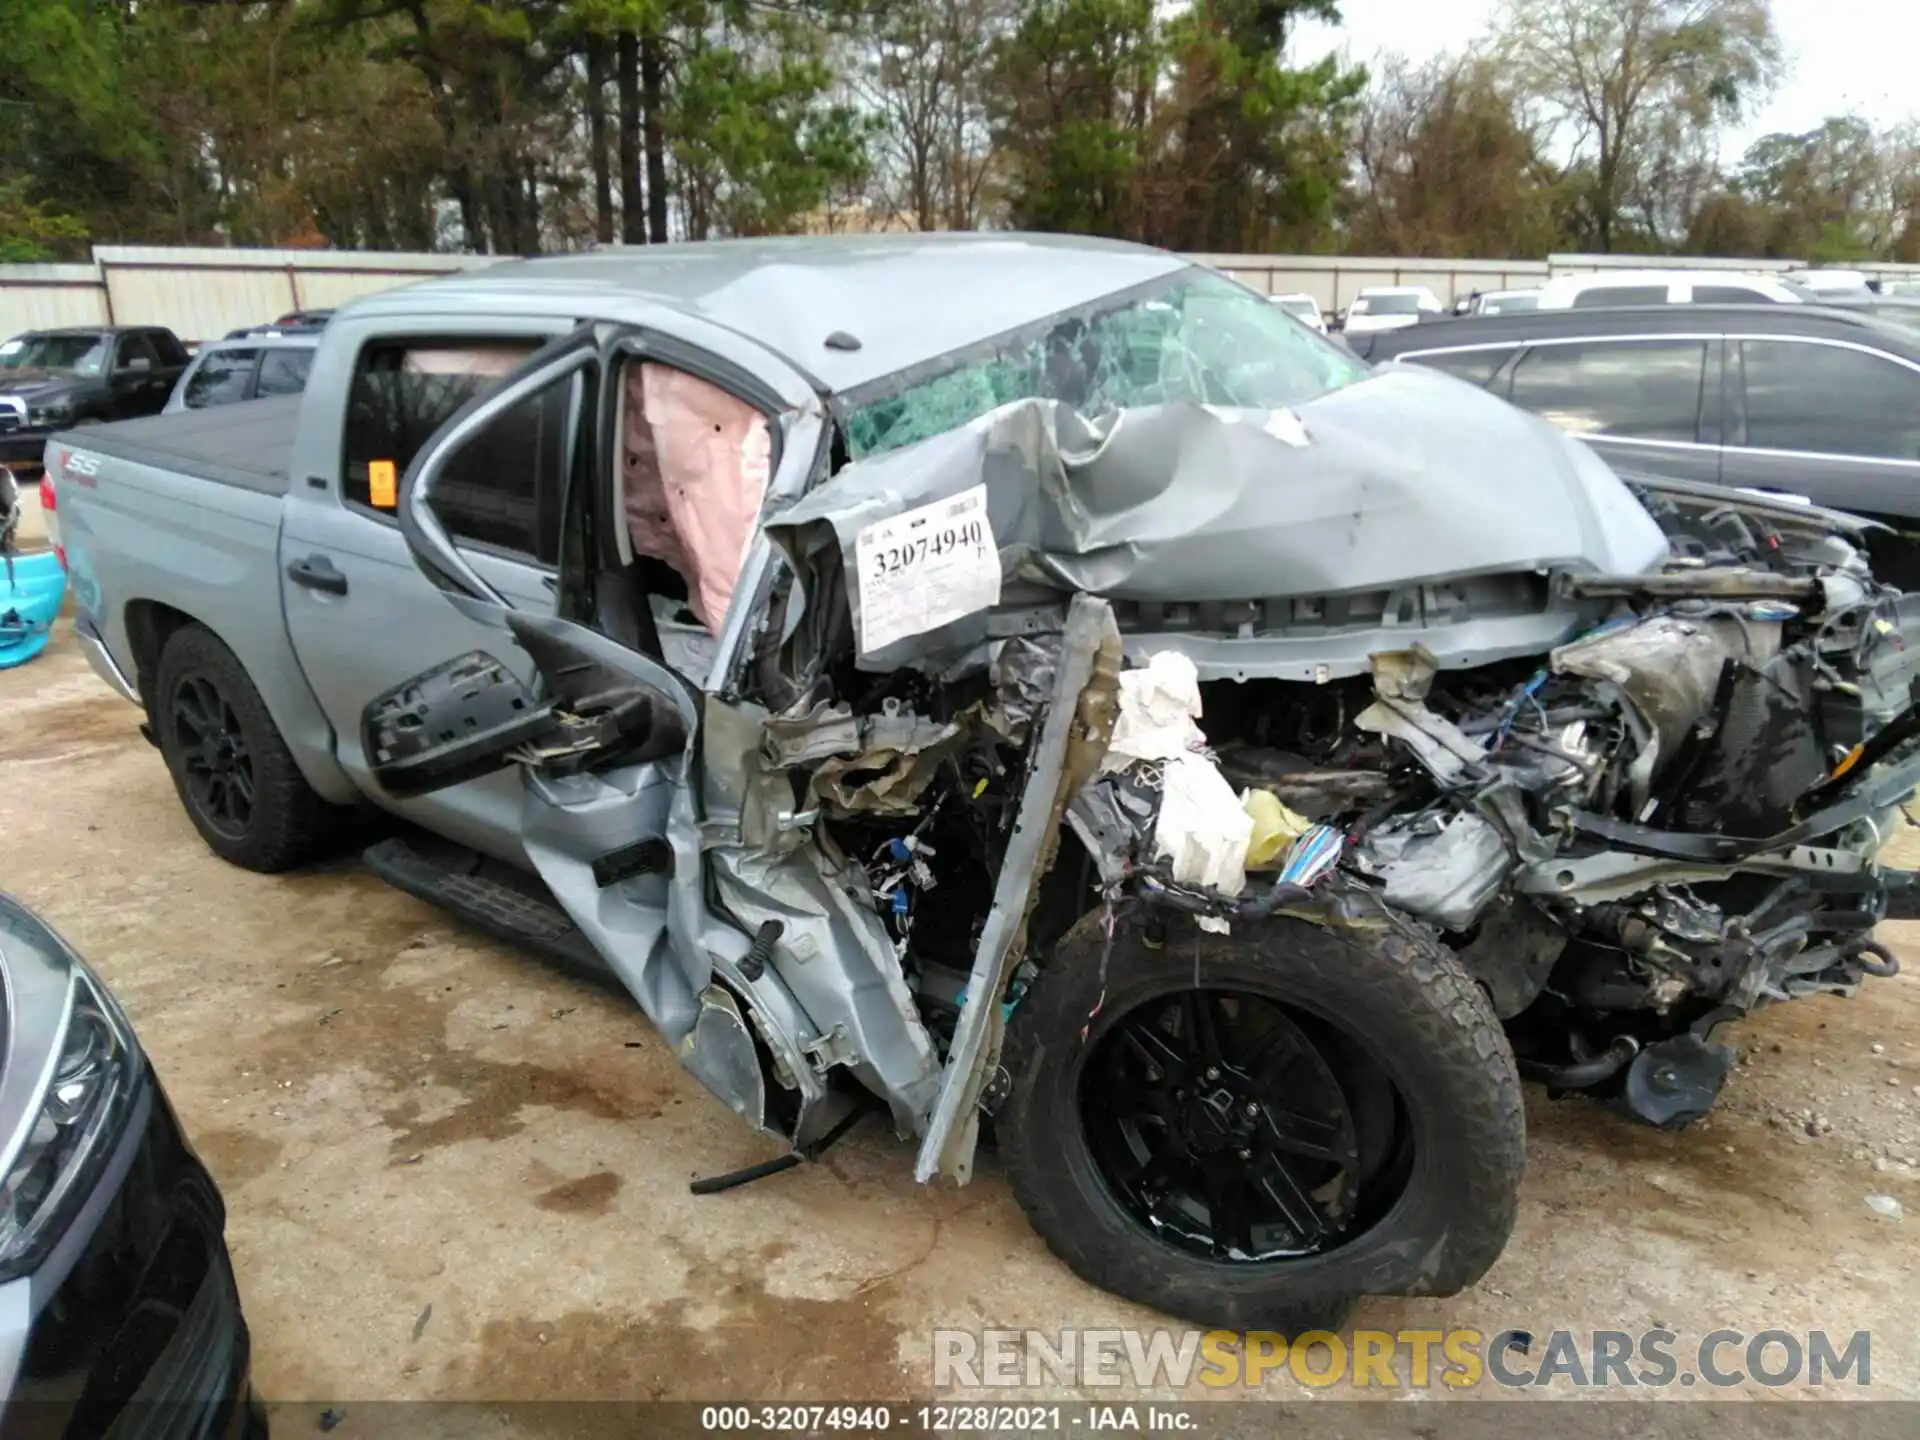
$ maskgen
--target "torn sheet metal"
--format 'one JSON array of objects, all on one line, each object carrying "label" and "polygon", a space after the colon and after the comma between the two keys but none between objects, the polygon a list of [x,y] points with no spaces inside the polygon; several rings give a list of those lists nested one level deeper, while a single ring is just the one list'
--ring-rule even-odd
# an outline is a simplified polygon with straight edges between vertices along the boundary
[{"label": "torn sheet metal", "polygon": [[1002,1000],[1012,967],[1024,953],[1027,923],[1041,884],[1057,855],[1060,823],[1069,801],[1098,769],[1114,724],[1122,646],[1110,605],[1082,594],[1071,601],[1053,691],[1031,756],[1028,776],[972,966],[943,1077],[916,1160],[916,1179],[924,1183],[940,1172],[962,1182],[969,1178],[978,1132],[980,1096],[999,1061],[1006,1021]]},{"label": "torn sheet metal", "polygon": [[1126,773],[1105,773],[1081,788],[1070,803],[1065,816],[1088,855],[1092,857],[1103,884],[1110,884],[1124,877],[1131,865],[1141,858],[1151,840],[1160,802],[1160,794]]},{"label": "torn sheet metal", "polygon": [[[1302,404],[1296,415],[1312,443],[1302,445],[1266,426],[1266,410],[1229,420],[1226,411],[1182,403],[1131,409],[1092,421],[1053,401],[1017,401],[956,430],[851,465],[767,523],[769,537],[796,558],[837,551],[844,577],[858,577],[858,536],[871,525],[985,485],[987,515],[1005,578],[1117,599],[1185,604],[1335,594],[1476,575],[1559,568],[1636,573],[1666,555],[1666,536],[1598,457],[1493,398],[1407,366]],[[974,614],[859,657],[864,669],[896,669],[916,658],[979,645],[988,637],[984,615]],[[843,579],[859,632],[859,584]]]},{"label": "torn sheet metal", "polygon": [[1553,651],[1549,661],[1554,672],[1607,682],[1617,687],[1659,736],[1661,757],[1672,754],[1687,731],[1701,718],[1715,695],[1725,663],[1731,658],[1759,668],[1778,650],[1780,623],[1728,618],[1698,619],[1662,614],[1584,637]]},{"label": "torn sheet metal", "polygon": [[965,731],[959,724],[940,724],[914,716],[913,724],[894,726],[891,735],[869,740],[868,747],[854,756],[825,760],[812,773],[810,792],[840,813],[853,814],[911,816],[919,812],[919,799],[938,774],[941,766],[963,743]]},{"label": "torn sheet metal", "polygon": [[1411,836],[1382,868],[1385,900],[1391,905],[1458,932],[1470,929],[1482,908],[1492,899],[1515,867],[1516,860],[1500,829],[1476,813],[1461,813],[1433,834]]},{"label": "torn sheet metal", "polygon": [[772,920],[783,927],[770,962],[820,1036],[809,1052],[820,1070],[843,1064],[871,1090],[889,1101],[898,1134],[913,1134],[939,1088],[941,1073],[935,1044],[921,1020],[913,992],[902,975],[894,946],[868,899],[865,872],[810,842],[783,856],[725,846],[708,852],[709,871],[727,911],[748,934]]},{"label": "torn sheet metal", "polygon": [[1379,699],[1354,717],[1355,728],[1402,740],[1442,785],[1456,785],[1466,777],[1467,767],[1485,759],[1484,747],[1421,703]]},{"label": "torn sheet metal", "polygon": [[1058,658],[1056,645],[1020,636],[995,645],[988,671],[995,691],[995,702],[984,717],[988,727],[1009,743],[1025,745],[1033,720],[1044,707],[1051,692]]},{"label": "torn sheet metal", "polygon": [[842,814],[911,815],[942,764],[962,744],[966,732],[963,724],[937,721],[915,713],[895,699],[888,699],[878,714],[856,718],[849,707],[824,702],[803,713],[772,717],[766,722],[763,752],[768,765],[787,769],[810,768],[809,793]]},{"label": "torn sheet metal", "polygon": [[765,754],[772,763],[787,768],[810,766],[835,756],[858,754],[862,746],[862,726],[849,705],[823,701],[801,713],[788,713],[768,717],[763,726]]},{"label": "torn sheet metal", "polygon": [[1431,657],[1418,650],[1378,653],[1370,658],[1377,699],[1352,720],[1357,729],[1389,736],[1405,743],[1440,783],[1451,786],[1465,780],[1469,767],[1478,766],[1486,757],[1486,748],[1446,719],[1430,710],[1424,702],[1436,670]]}]

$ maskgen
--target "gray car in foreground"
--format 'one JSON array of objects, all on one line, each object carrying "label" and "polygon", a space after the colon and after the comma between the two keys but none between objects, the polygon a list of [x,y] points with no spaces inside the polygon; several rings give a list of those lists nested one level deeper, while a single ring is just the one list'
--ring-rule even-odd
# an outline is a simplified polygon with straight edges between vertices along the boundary
[{"label": "gray car in foreground", "polygon": [[0,953],[5,1051],[0,1067],[0,1421],[9,1436],[166,1436],[189,1440],[265,1440],[268,1424],[250,1389],[250,1342],[223,1233],[225,1209],[213,1181],[189,1145],[126,1018],[105,985],[35,913],[0,891]]},{"label": "gray car in foreground", "polygon": [[355,302],[329,324],[305,396],[97,430],[54,446],[50,461],[83,639],[102,677],[143,708],[190,817],[216,853],[260,871],[294,866],[333,844],[347,806],[370,803],[414,826],[366,852],[377,873],[531,949],[617,979],[714,1094],[805,1159],[871,1108],[917,1147],[916,1175],[966,1180],[987,1123],[1023,1208],[1057,1254],[1096,1284],[1186,1317],[1237,1327],[1329,1323],[1360,1293],[1449,1294],[1484,1274],[1512,1230],[1524,1146],[1522,1073],[1674,1126],[1706,1112],[1730,1069],[1723,1021],[1805,993],[1848,993],[1894,964],[1870,937],[1893,881],[1874,861],[1892,807],[1920,781],[1913,710],[1916,603],[1874,581],[1847,516],[1682,484],[1627,486],[1588,448],[1472,386],[1417,368],[1374,372],[1247,290],[1165,253],[1088,241],[976,236],[740,242],[525,262]]}]

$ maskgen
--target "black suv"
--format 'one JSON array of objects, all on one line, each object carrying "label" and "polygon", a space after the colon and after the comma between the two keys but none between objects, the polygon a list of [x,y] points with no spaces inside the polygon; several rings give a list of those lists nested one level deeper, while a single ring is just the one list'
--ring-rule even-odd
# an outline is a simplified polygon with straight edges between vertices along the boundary
[{"label": "black suv", "polygon": [[[1779,304],[1670,306],[1533,312],[1509,317],[1466,318],[1350,338],[1356,353],[1371,361],[1402,360],[1438,368],[1493,392],[1587,440],[1618,469],[1797,495],[1920,532],[1920,331],[1863,309]],[[1920,578],[1920,546],[1906,544],[1888,559],[1909,578]]]},{"label": "black suv", "polygon": [[36,469],[48,435],[78,424],[138,417],[159,413],[188,361],[186,349],[172,331],[158,327],[92,327],[28,332],[0,344],[0,462]]}]

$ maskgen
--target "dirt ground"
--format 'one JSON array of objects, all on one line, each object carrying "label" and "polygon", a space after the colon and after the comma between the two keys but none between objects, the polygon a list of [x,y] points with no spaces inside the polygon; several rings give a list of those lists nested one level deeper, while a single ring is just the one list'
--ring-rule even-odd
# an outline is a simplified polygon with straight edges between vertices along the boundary
[{"label": "dirt ground", "polygon": [[[99,685],[64,635],[41,661],[0,675],[0,884],[38,908],[106,975],[127,1008],[189,1132],[223,1189],[260,1390],[271,1399],[650,1397],[928,1397],[934,1328],[1169,1327],[1169,1320],[1089,1289],[1055,1262],[1025,1224],[990,1156],[970,1188],[916,1188],[908,1149],[870,1121],[816,1165],[713,1198],[691,1197],[686,1182],[773,1154],[684,1073],[633,1006],[484,940],[346,862],[283,878],[260,877],[221,864],[200,845],[130,707]],[[1874,1396],[1920,1397],[1920,1345],[1911,1323],[1920,1231],[1920,980],[1871,982],[1859,999],[1806,1001],[1762,1014],[1739,1034],[1746,1058],[1711,1121],[1683,1134],[1659,1133],[1529,1089],[1530,1160],[1519,1227],[1505,1256],[1478,1287],[1453,1299],[1366,1302],[1356,1326],[1592,1329],[1871,1331]],[[1920,963],[1920,925],[1888,923],[1881,938]],[[1867,1196],[1900,1200],[1905,1218],[1878,1218]],[[1281,1373],[1267,1393],[1297,1401],[1309,1395]]]}]

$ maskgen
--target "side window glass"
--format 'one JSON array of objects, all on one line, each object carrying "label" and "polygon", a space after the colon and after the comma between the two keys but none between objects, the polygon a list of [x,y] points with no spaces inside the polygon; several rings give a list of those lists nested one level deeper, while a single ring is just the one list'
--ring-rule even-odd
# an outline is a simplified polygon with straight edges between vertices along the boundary
[{"label": "side window glass", "polygon": [[1634,341],[1535,346],[1521,359],[1512,375],[1512,402],[1575,434],[1689,442],[1696,440],[1706,358],[1705,341]]},{"label": "side window glass", "polygon": [[1739,304],[1770,303],[1772,298],[1748,287],[1721,285],[1695,285],[1692,289],[1692,302],[1701,304],[1732,303]]},{"label": "side window glass", "polygon": [[247,399],[247,385],[258,354],[256,349],[212,350],[188,378],[183,399],[188,409],[232,403]]},{"label": "side window glass", "polygon": [[163,364],[169,367],[185,366],[189,358],[184,347],[177,338],[169,332],[161,331],[149,332],[152,343]]},{"label": "side window glass", "polygon": [[127,371],[135,360],[145,360],[149,369],[159,368],[159,358],[149,337],[144,332],[135,332],[121,336],[117,347],[115,363],[116,370]]},{"label": "side window glass", "polygon": [[1884,356],[1834,346],[1777,340],[1742,340],[1740,344],[1748,447],[1913,461],[1920,460],[1920,374]]},{"label": "side window glass", "polygon": [[1669,298],[1669,292],[1666,286],[1600,286],[1581,290],[1573,297],[1572,308],[1577,309],[1666,304]]},{"label": "side window glass", "polygon": [[266,351],[262,359],[256,384],[256,394],[262,397],[295,394],[303,391],[313,362],[314,349],[303,348],[277,348]]},{"label": "side window glass", "polygon": [[1511,348],[1410,355],[1403,357],[1407,361],[1440,370],[1483,388],[1491,381],[1501,366],[1513,352]]},{"label": "side window glass", "polygon": [[[349,393],[343,449],[342,495],[351,503],[390,513],[397,504],[399,479],[431,436],[470,399],[489,391],[539,347],[537,339],[423,340],[368,345],[359,358]],[[558,562],[558,507],[569,448],[573,386],[552,386],[510,408],[450,457],[436,484],[434,508],[450,536],[526,555],[548,565]]]}]

